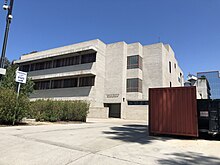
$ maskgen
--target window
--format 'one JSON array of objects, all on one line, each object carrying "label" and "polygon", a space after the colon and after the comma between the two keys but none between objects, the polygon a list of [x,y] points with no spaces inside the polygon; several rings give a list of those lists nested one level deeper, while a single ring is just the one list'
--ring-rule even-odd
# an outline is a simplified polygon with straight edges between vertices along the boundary
[{"label": "window", "polygon": [[171,62],[169,62],[169,71],[171,74]]},{"label": "window", "polygon": [[30,67],[30,71],[34,71],[35,69],[35,64],[31,64]]},{"label": "window", "polygon": [[20,67],[20,70],[25,72],[29,72],[30,65],[24,65]]},{"label": "window", "polygon": [[137,78],[132,78],[134,79],[127,79],[127,92],[142,92],[142,80]]},{"label": "window", "polygon": [[79,56],[72,56],[74,57],[67,58],[66,66],[73,65],[78,65],[79,63]]},{"label": "window", "polygon": [[40,63],[36,63],[35,66],[35,70],[43,70],[44,68],[44,64],[46,63],[42,62]]},{"label": "window", "polygon": [[79,85],[80,87],[89,86],[94,86],[95,78],[95,76],[90,76],[92,77],[81,77],[79,80]]},{"label": "window", "polygon": [[[24,71],[31,71],[47,69],[54,68],[62,67],[67,66],[82,64],[87,63],[95,62],[96,60],[96,53],[92,53],[94,54],[81,55],[75,56],[64,58],[57,59],[44,62],[40,62],[29,65],[23,65],[24,69]],[[81,59],[81,64],[80,61],[80,57]],[[22,64],[21,67],[22,69]]]},{"label": "window", "polygon": [[138,68],[142,69],[142,57],[138,56],[140,55],[134,55],[136,56],[131,56],[127,57],[127,69],[131,69]]},{"label": "window", "polygon": [[56,59],[58,60],[54,60],[53,67],[55,68],[64,66],[63,65],[63,59]]},{"label": "window", "polygon": [[71,88],[81,86],[79,87],[90,86],[94,86],[95,78],[95,76],[91,76],[87,77],[83,77],[79,78],[79,77],[70,78],[54,80],[40,81],[36,81],[35,84],[34,89],[37,90],[51,89],[64,88]]},{"label": "window", "polygon": [[50,81],[41,81],[39,82],[35,82],[35,84],[34,89],[37,90],[43,90],[51,88],[50,87]]},{"label": "window", "polygon": [[172,82],[170,82],[170,87],[172,87]]},{"label": "window", "polygon": [[149,105],[149,102],[147,101],[128,101],[128,105]]},{"label": "window", "polygon": [[175,62],[174,67],[176,70],[176,64]]},{"label": "window", "polygon": [[46,61],[45,64],[45,69],[49,69],[52,68],[52,61]]},{"label": "window", "polygon": [[63,88],[77,87],[78,78],[74,78],[70,79],[65,79],[64,82]]},{"label": "window", "polygon": [[61,88],[63,87],[63,80],[53,80],[52,83],[52,89]]},{"label": "window", "polygon": [[81,60],[81,64],[95,62],[96,60],[96,53],[94,53],[92,54],[82,55]]}]

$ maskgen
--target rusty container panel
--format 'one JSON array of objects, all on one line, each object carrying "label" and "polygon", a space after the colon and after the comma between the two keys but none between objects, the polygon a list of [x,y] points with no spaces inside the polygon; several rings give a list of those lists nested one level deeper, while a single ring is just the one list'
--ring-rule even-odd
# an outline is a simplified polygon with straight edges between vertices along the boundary
[{"label": "rusty container panel", "polygon": [[149,113],[149,134],[159,134],[176,135],[187,136],[198,137],[198,124],[197,111],[196,88],[194,87],[176,87],[172,88],[159,88],[149,89],[149,100],[150,104]]}]

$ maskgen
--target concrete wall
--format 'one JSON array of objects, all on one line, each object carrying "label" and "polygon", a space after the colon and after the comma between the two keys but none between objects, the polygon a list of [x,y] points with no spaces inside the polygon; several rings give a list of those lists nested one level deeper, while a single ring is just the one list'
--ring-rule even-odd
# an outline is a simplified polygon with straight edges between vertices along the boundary
[{"label": "concrete wall", "polygon": [[96,107],[94,108],[95,107],[90,107],[89,112],[87,117],[90,118],[98,118],[107,119],[109,115],[109,108],[105,107],[103,108],[99,107],[101,108]]},{"label": "concrete wall", "polygon": [[105,67],[106,65],[105,84],[105,90],[104,103],[121,103],[121,118],[125,118],[125,110],[123,102],[123,99],[125,102],[126,96],[126,73],[127,67],[126,69],[127,63],[127,44],[123,42],[118,42],[120,43],[116,43],[107,45],[106,52],[106,60]]},{"label": "concrete wall", "polygon": [[149,88],[158,87],[162,87],[163,85],[162,60],[162,48],[161,50],[162,44],[158,43],[160,44],[156,44],[145,46],[144,45],[143,56],[143,99],[148,100],[148,94]]},{"label": "concrete wall", "polygon": [[[163,85],[164,87],[168,87],[170,86],[170,82],[172,83],[172,87],[184,86],[183,85],[184,81],[183,78],[183,73],[178,64],[177,60],[176,60],[174,52],[170,46],[171,45],[162,45],[162,58],[163,64],[162,62],[163,74]],[[169,62],[171,62],[171,72],[170,74],[169,67]],[[180,76],[180,72],[182,74],[181,78]],[[179,81],[178,77],[179,78],[180,78],[180,82]],[[176,69],[175,67],[176,65]]]},{"label": "concrete wall", "polygon": [[198,79],[195,86],[197,87],[197,99],[207,99],[211,98],[209,96],[210,90],[208,86],[208,81],[205,79]]},{"label": "concrete wall", "polygon": [[147,105],[139,105],[141,106],[133,105],[127,105],[126,110],[126,119],[133,120],[141,120],[146,121],[147,125],[148,123],[148,116],[149,110]]}]

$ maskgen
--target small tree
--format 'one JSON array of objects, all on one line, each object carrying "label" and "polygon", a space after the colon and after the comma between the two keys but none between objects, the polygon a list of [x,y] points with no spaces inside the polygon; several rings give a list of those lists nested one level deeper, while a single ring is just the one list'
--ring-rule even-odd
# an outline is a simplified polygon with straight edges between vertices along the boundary
[{"label": "small tree", "polygon": [[[4,64],[4,68],[7,69],[11,64],[11,62],[9,61],[7,57],[5,57]],[[1,61],[1,57],[0,59]]]},{"label": "small tree", "polygon": [[[8,67],[6,73],[6,75],[5,75],[0,83],[0,88],[4,89],[8,89],[16,91],[17,87],[17,83],[15,82],[16,72],[16,71],[18,67],[18,65],[11,65],[9,66]],[[26,96],[28,96],[33,92],[34,82],[30,79],[28,77],[26,84],[22,84],[21,86],[20,93]]]},{"label": "small tree", "polygon": [[3,124],[15,125],[16,123],[20,123],[22,119],[26,116],[27,111],[29,110],[29,101],[28,97],[21,94],[18,99],[17,99],[15,91],[10,89],[1,89],[0,92],[0,123]]}]

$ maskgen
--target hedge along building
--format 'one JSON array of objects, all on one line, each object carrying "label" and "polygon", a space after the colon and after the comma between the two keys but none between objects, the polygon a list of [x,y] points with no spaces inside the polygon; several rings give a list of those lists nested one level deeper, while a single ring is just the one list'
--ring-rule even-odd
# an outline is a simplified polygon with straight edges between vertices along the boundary
[{"label": "hedge along building", "polygon": [[106,44],[97,39],[67,46],[29,54],[21,56],[20,60],[14,62],[20,65],[20,70],[28,72],[28,76],[35,82],[35,91],[30,97],[31,100],[42,99],[81,100],[86,100],[90,102],[90,106],[89,117],[103,118],[116,117],[126,119],[147,120],[148,110],[148,89],[155,87],[183,86],[183,73],[179,66],[171,46],[160,43],[144,46],[139,43],[128,44],[124,42],[120,42],[111,44]]}]

